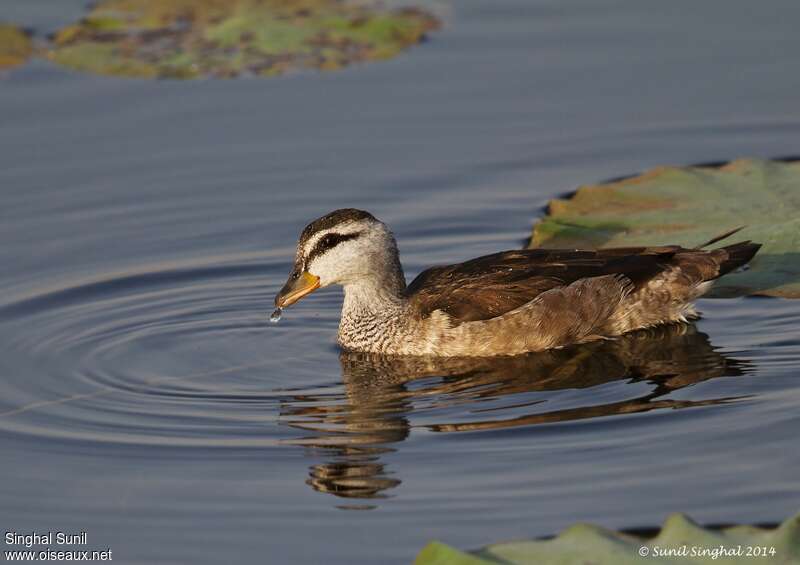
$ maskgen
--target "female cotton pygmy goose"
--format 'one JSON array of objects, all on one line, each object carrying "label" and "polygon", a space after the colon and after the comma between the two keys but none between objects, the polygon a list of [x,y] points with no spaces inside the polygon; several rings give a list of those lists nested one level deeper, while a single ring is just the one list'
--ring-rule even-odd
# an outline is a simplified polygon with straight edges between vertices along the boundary
[{"label": "female cotton pygmy goose", "polygon": [[528,249],[501,252],[457,264],[430,268],[406,285],[394,237],[388,227],[366,211],[342,208],[311,222],[300,235],[293,272],[274,300],[281,310],[317,289],[336,284],[343,285],[345,294],[337,342],[345,349],[401,355],[466,356],[513,355],[617,336],[635,330],[673,322],[683,322],[697,315],[691,302],[708,291],[717,278],[747,263],[761,246],[747,241],[708,251],[700,249],[734,233],[730,232],[692,250],[676,246],[573,250]]}]

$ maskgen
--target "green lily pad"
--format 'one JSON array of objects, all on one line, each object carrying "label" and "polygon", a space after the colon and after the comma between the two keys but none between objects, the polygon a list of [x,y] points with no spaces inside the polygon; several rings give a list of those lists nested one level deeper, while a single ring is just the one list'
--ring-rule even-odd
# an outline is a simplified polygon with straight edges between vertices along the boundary
[{"label": "green lily pad", "polygon": [[575,524],[552,539],[502,543],[489,546],[474,552],[463,552],[439,542],[430,542],[415,559],[415,565],[568,565],[581,564],[604,565],[702,565],[706,564],[723,565],[784,564],[800,562],[800,514],[788,519],[777,528],[769,529],[750,526],[736,526],[719,529],[702,528],[683,514],[672,514],[665,522],[660,532],[655,537],[645,538],[627,533],[618,532],[587,524]]},{"label": "green lily pad", "polygon": [[296,68],[336,69],[358,62],[389,58],[424,39],[427,33],[439,27],[439,21],[431,14],[416,8],[390,9],[362,2],[335,0],[100,0],[83,20],[60,30],[54,37],[47,55],[49,59],[73,69],[107,75],[184,78],[279,74]]},{"label": "green lily pad", "polygon": [[764,244],[747,271],[727,275],[716,284],[712,296],[725,297],[751,294],[800,298],[800,163],[742,159],[717,167],[660,167],[635,177],[599,185],[581,187],[569,199],[557,199],[550,202],[547,216],[534,226],[529,247],[615,247],[619,246],[675,244],[693,247],[738,226],[747,226],[729,241],[749,240]]},{"label": "green lily pad", "polygon": [[0,23],[0,71],[18,66],[26,62],[33,52],[33,45],[29,36],[24,30],[12,25]]}]

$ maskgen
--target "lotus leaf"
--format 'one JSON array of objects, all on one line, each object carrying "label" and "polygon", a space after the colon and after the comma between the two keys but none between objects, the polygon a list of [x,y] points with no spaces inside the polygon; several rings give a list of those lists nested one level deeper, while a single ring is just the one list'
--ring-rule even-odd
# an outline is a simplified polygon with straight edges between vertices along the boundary
[{"label": "lotus leaf", "polygon": [[414,565],[569,565],[580,564],[605,565],[728,565],[779,564],[800,563],[800,514],[788,519],[777,528],[771,529],[748,526],[736,526],[717,529],[700,527],[683,514],[672,514],[666,521],[657,536],[645,538],[628,533],[618,532],[587,524],[575,524],[552,539],[502,543],[489,546],[474,552],[463,552],[439,542],[431,542],[418,555]]},{"label": "lotus leaf", "polygon": [[57,32],[46,55],[52,60],[69,68],[101,74],[140,77],[194,78],[199,77],[232,77],[242,75],[273,75],[300,68],[335,69],[357,62],[393,57],[406,48],[423,40],[427,32],[438,28],[439,22],[433,15],[416,8],[387,9],[371,3],[335,0],[100,0],[84,19]]},{"label": "lotus leaf", "polygon": [[638,245],[678,244],[693,247],[719,234],[740,226],[746,227],[728,241],[751,240],[764,244],[748,270],[727,275],[716,284],[712,296],[724,297],[752,294],[800,298],[800,163],[749,159],[741,159],[720,166],[660,167],[638,176],[604,184],[580,187],[570,198],[551,200],[547,215],[534,226],[530,247],[608,247]]},{"label": "lotus leaf", "polygon": [[0,23],[0,71],[18,66],[24,63],[30,57],[33,52],[33,46],[29,35],[23,30],[17,27],[7,24]]}]

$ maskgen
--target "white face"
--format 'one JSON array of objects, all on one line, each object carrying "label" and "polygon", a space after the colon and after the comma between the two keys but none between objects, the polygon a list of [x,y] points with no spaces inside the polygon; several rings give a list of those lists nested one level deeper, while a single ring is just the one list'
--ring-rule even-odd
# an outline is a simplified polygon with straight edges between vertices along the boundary
[{"label": "white face", "polygon": [[366,219],[338,224],[328,229],[317,232],[298,249],[297,262],[300,268],[319,278],[321,287],[337,284],[345,285],[374,275],[376,271],[381,272],[396,253],[396,245],[390,231],[382,222]]}]

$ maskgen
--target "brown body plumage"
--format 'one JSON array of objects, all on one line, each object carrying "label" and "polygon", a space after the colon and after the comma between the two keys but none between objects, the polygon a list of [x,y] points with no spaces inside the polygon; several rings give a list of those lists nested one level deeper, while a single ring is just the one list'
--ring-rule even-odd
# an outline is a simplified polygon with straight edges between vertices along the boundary
[{"label": "brown body plumage", "polygon": [[394,239],[387,227],[365,211],[339,210],[312,222],[301,235],[293,274],[276,299],[276,306],[287,306],[318,287],[341,283],[346,289],[338,342],[347,349],[406,355],[468,356],[511,355],[618,336],[627,332],[666,323],[683,321],[696,315],[691,302],[708,290],[715,279],[748,262],[761,246],[745,241],[709,251],[675,246],[622,248],[594,250],[523,250],[502,252],[450,266],[436,267],[424,271],[406,287]]}]

